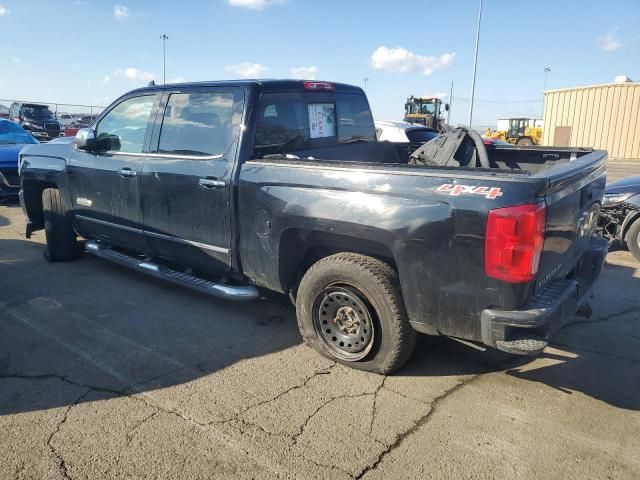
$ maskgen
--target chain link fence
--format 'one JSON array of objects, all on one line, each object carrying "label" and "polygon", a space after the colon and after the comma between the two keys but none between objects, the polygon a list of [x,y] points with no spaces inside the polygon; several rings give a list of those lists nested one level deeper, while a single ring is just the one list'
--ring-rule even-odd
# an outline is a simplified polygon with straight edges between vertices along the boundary
[{"label": "chain link fence", "polygon": [[59,119],[63,116],[65,116],[65,120],[73,120],[74,118],[87,117],[95,118],[104,110],[105,106],[95,105],[72,104],[40,101],[17,99],[4,99],[0,98],[0,117],[9,117],[9,109],[14,102],[44,105],[48,106],[50,111]]}]

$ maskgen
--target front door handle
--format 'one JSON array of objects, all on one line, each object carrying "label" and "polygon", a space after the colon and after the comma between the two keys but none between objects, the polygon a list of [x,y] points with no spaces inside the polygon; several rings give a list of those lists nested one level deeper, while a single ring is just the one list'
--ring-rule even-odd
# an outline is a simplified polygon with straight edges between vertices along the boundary
[{"label": "front door handle", "polygon": [[213,189],[216,188],[222,188],[226,185],[224,181],[219,180],[212,178],[200,178],[198,181],[199,185],[205,188]]},{"label": "front door handle", "polygon": [[118,170],[118,174],[122,177],[135,177],[137,173],[135,170],[131,170],[130,168],[126,167],[125,168]]}]

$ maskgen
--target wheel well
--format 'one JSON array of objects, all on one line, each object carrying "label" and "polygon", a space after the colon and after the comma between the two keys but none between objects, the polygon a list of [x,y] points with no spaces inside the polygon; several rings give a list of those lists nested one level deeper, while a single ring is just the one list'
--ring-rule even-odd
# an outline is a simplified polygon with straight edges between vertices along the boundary
[{"label": "wheel well", "polygon": [[385,244],[371,240],[326,232],[296,229],[286,230],[281,238],[279,255],[280,261],[280,278],[283,289],[286,293],[297,285],[308,268],[322,258],[341,252],[348,252],[359,253],[383,260],[396,269],[395,260],[391,251]]},{"label": "wheel well", "polygon": [[22,188],[25,208],[30,221],[35,226],[41,226],[44,222],[43,216],[42,195],[43,190],[47,188],[57,188],[56,184],[40,180],[29,180],[27,181],[23,181]]},{"label": "wheel well", "polygon": [[628,214],[623,224],[623,228],[621,232],[620,238],[624,241],[628,231],[634,223],[640,221],[640,209],[638,211]]}]

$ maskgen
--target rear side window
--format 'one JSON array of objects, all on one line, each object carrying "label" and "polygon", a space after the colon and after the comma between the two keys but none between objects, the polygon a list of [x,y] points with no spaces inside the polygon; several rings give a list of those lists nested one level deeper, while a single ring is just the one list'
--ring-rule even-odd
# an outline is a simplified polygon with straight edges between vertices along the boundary
[{"label": "rear side window", "polygon": [[221,155],[225,152],[234,122],[234,94],[222,92],[204,92],[202,93],[176,93],[169,96],[162,124],[159,140],[158,153],[195,156],[214,156]]},{"label": "rear side window", "polygon": [[376,134],[371,113],[365,96],[358,93],[317,93],[286,92],[265,94],[262,98],[255,138],[254,156],[258,157],[267,154],[291,152],[297,150],[334,146],[355,141],[376,141]]},{"label": "rear side window", "polygon": [[374,124],[371,112],[365,96],[360,94],[336,94],[336,104],[338,115],[338,130],[339,138],[341,143],[356,139],[376,139]]}]

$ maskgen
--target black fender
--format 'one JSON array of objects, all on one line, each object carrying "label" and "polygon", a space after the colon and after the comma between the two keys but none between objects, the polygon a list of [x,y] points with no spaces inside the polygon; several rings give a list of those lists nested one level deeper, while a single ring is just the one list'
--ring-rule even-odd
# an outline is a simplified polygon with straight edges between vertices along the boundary
[{"label": "black fender", "polygon": [[66,209],[71,209],[67,164],[67,160],[72,153],[73,145],[62,143],[52,143],[50,144],[39,144],[26,147],[21,151],[19,161],[19,170],[21,182],[20,200],[23,210],[29,221],[26,229],[28,234],[43,228],[41,195],[45,188],[56,188],[60,191],[63,202]]}]

